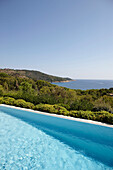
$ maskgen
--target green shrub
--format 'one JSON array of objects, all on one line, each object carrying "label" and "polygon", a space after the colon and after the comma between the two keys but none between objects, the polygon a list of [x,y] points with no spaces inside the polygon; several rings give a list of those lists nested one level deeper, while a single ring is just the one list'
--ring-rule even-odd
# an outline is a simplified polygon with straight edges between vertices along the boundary
[{"label": "green shrub", "polygon": [[93,111],[107,111],[111,113],[113,113],[113,109],[110,104],[111,103],[105,103],[105,101],[102,101],[102,98],[98,99],[94,104]]},{"label": "green shrub", "polygon": [[34,104],[30,103],[31,102],[26,102],[26,101],[22,99],[17,99],[19,100],[16,100],[14,104],[17,106],[25,108],[34,109],[35,108]]},{"label": "green shrub", "polygon": [[113,124],[113,114],[106,111],[95,112],[87,111],[70,111],[69,113],[69,117],[70,116],[78,118],[81,118],[90,120],[94,120],[106,123]]},{"label": "green shrub", "polygon": [[61,106],[67,109],[68,110],[70,110],[70,106],[71,105],[67,104],[60,103],[55,105]]},{"label": "green shrub", "polygon": [[93,105],[91,101],[87,101],[89,100],[84,98],[86,97],[75,100],[70,106],[70,109],[73,110],[84,110],[84,111],[88,110],[92,110],[93,109]]},{"label": "green shrub", "polygon": [[87,119],[91,120],[89,119],[93,119],[93,113],[90,111],[70,111],[70,114],[68,115],[79,118]]},{"label": "green shrub", "polygon": [[30,102],[26,102],[26,108],[33,109],[35,108],[34,104]]},{"label": "green shrub", "polygon": [[4,103],[3,102],[3,97],[0,97],[0,104]]},{"label": "green shrub", "polygon": [[13,105],[25,108],[34,109],[45,112],[53,113],[67,116],[71,116],[73,117],[85,119],[94,120],[106,123],[113,124],[113,114],[106,111],[94,111],[96,112],[88,111],[84,111],[82,110],[78,111],[73,110],[69,111],[64,107],[60,105],[56,104],[52,105],[48,104],[39,104],[35,106],[33,106],[35,105],[22,99],[18,99],[16,101],[14,98],[10,97],[0,97],[0,104],[5,103],[3,104]]},{"label": "green shrub", "polygon": [[21,107],[26,107],[26,101],[23,100],[23,99],[19,99],[15,101],[15,105]]},{"label": "green shrub", "polygon": [[1,84],[0,86],[0,96],[2,96],[4,92],[3,86]]},{"label": "green shrub", "polygon": [[36,105],[35,109],[40,111],[49,112],[51,113],[54,112],[54,109],[52,105],[46,104],[40,104]]},{"label": "green shrub", "polygon": [[43,104],[40,104],[36,105],[35,109],[41,111],[52,113],[60,114],[64,115],[68,115],[69,111],[68,113],[67,109],[61,106],[55,105]]},{"label": "green shrub", "polygon": [[98,112],[94,112],[96,117],[96,120],[99,121],[106,123],[108,123],[113,124],[113,114],[106,111],[102,111]]},{"label": "green shrub", "polygon": [[58,113],[63,115],[67,113],[68,113],[67,109],[61,106],[55,105],[53,105],[53,106],[55,113]]},{"label": "green shrub", "polygon": [[1,72],[0,75],[0,77],[8,77],[8,74],[3,72]]},{"label": "green shrub", "polygon": [[2,103],[9,105],[14,105],[15,101],[15,99],[10,97],[3,97]]}]

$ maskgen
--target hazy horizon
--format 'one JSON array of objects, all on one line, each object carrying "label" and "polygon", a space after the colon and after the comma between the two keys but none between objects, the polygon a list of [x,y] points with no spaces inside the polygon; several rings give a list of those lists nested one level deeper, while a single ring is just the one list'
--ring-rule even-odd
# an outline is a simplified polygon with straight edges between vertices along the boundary
[{"label": "hazy horizon", "polygon": [[45,0],[18,0],[12,0],[8,1],[0,1],[0,68],[22,69],[35,70],[43,72],[47,74],[63,77],[69,77],[73,79],[92,79],[113,80],[113,13],[113,1],[109,0],[81,0],[83,1],[75,0],[70,1],[66,0],[59,0],[55,1],[51,0],[43,1]]},{"label": "hazy horizon", "polygon": [[0,68],[1,69],[8,69],[21,70],[25,70],[38,71],[43,73],[46,74],[54,76],[56,76],[64,78],[71,78],[73,80],[113,80],[113,79],[95,79],[89,78],[91,79],[85,78],[87,79],[83,78],[74,78],[64,75],[65,76],[59,75],[54,75],[51,73],[49,73],[38,70],[34,69],[36,70],[33,69],[21,68]]}]

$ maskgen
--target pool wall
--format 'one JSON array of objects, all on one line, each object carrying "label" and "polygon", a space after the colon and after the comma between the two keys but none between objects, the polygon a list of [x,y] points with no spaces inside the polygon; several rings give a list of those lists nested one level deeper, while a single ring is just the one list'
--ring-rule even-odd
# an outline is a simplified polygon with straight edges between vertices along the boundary
[{"label": "pool wall", "polygon": [[83,151],[83,152],[89,156],[94,158],[111,166],[113,166],[113,128],[108,127],[89,123],[81,122],[75,120],[71,120],[64,118],[57,117],[50,114],[48,114],[44,113],[44,114],[33,111],[33,112],[28,110],[28,109],[25,110],[17,108],[8,107],[1,105],[0,108],[1,111],[8,114],[16,117],[25,121],[27,121],[30,123],[34,123],[41,127],[45,129],[46,132],[58,138],[64,142],[70,145],[70,146]]}]

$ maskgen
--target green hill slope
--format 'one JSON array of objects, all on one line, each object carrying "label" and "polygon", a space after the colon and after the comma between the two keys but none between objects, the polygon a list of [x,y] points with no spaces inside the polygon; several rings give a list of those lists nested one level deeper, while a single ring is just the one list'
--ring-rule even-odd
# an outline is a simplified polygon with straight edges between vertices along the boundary
[{"label": "green hill slope", "polygon": [[0,69],[0,72],[3,72],[8,74],[9,75],[17,77],[22,77],[22,78],[26,77],[36,80],[44,80],[50,82],[54,82],[59,81],[57,82],[65,81],[69,81],[73,80],[69,78],[64,78],[50,75],[43,73],[39,71],[29,70],[21,70],[7,69]]}]

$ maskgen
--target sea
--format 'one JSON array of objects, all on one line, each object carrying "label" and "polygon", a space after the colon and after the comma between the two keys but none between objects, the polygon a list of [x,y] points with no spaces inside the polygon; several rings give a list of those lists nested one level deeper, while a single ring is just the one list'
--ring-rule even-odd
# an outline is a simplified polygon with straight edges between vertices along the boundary
[{"label": "sea", "polygon": [[102,88],[106,89],[113,88],[113,80],[92,80],[80,79],[76,79],[78,80],[67,82],[55,82],[51,83],[53,84],[64,87],[72,89],[79,89],[83,90],[94,89],[104,89]]}]

